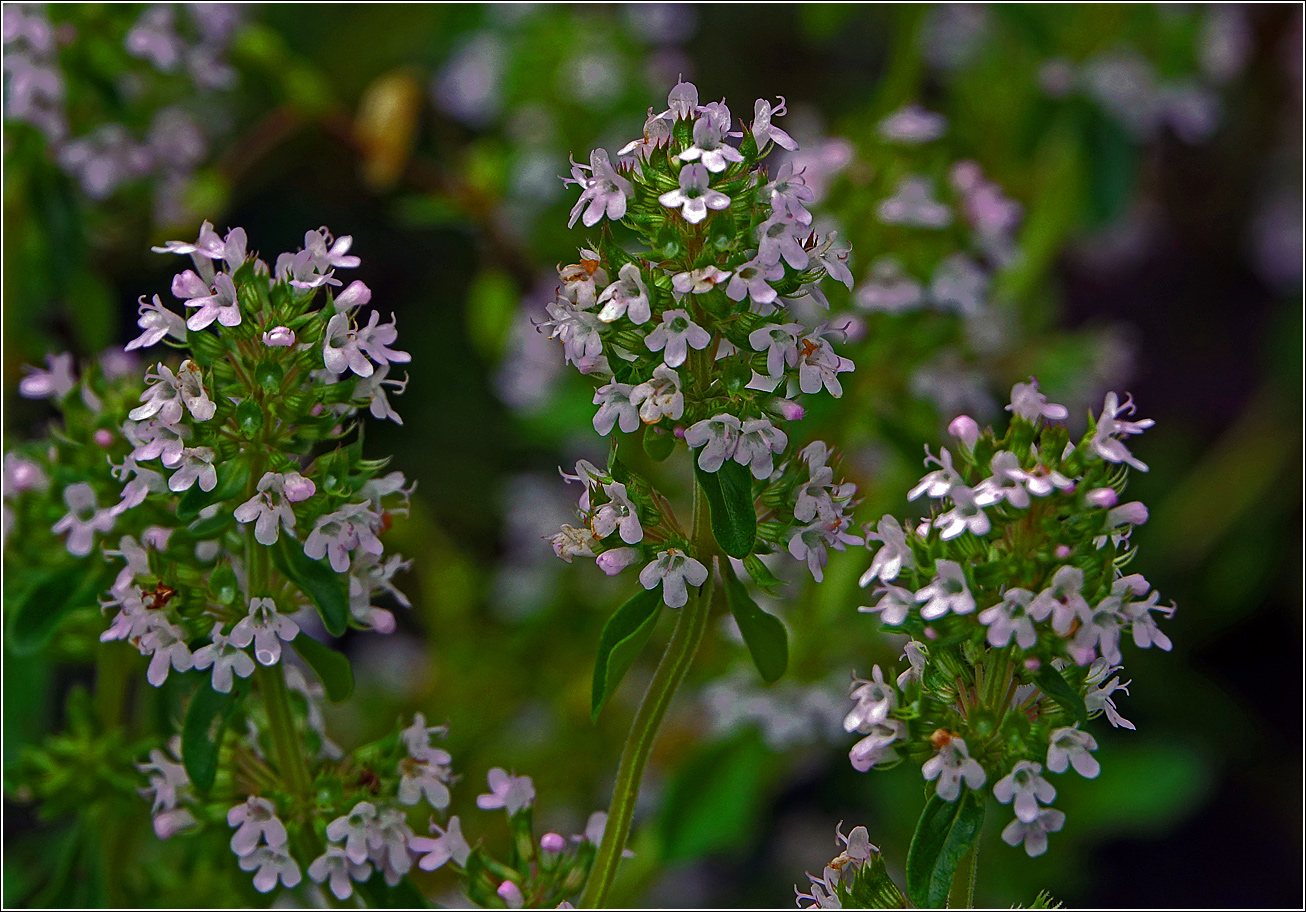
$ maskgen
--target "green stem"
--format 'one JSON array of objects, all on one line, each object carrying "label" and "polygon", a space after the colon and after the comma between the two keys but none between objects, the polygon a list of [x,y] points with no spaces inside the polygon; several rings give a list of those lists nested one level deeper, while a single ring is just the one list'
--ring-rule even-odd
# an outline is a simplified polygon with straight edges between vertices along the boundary
[{"label": "green stem", "polygon": [[278,763],[279,771],[288,789],[299,798],[304,799],[310,795],[311,785],[308,769],[301,751],[289,700],[289,694],[284,675],[279,666],[260,666],[256,669],[256,677],[268,716],[270,730]]},{"label": "green stem", "polygon": [[[282,665],[266,666],[259,664],[256,668],[255,678],[266,709],[279,772],[286,787],[300,800],[308,799],[311,791],[311,779],[294,722],[284,671]],[[269,595],[271,570],[268,550],[254,539],[253,523],[246,528],[246,561],[250,599]],[[251,486],[259,475],[257,471],[251,473]]]},{"label": "green stem", "polygon": [[[680,610],[675,629],[632,724],[620,762],[613,796],[604,833],[580,902],[580,908],[600,908],[605,906],[629,833],[644,771],[660,726],[701,642],[710,612],[716,576],[710,573],[705,592],[691,590],[687,604]],[[705,496],[695,485],[693,529],[697,558],[707,560],[714,549]]]}]

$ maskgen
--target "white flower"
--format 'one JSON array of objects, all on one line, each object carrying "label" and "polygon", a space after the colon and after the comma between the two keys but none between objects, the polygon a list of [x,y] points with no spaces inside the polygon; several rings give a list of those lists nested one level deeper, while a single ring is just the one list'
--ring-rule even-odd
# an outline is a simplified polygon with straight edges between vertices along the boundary
[{"label": "white flower", "polygon": [[436,838],[424,837],[415,837],[409,841],[409,848],[419,854],[426,853],[417,863],[422,870],[431,871],[436,870],[450,860],[464,867],[472,850],[462,834],[459,816],[450,817],[447,827],[443,830],[432,820],[430,824],[430,831],[437,834]]},{"label": "white flower", "polygon": [[591,523],[596,538],[602,539],[619,530],[622,541],[629,545],[637,544],[643,539],[643,532],[635,505],[629,499],[625,485],[617,482],[613,482],[604,486],[604,493],[610,498],[609,502],[597,508]]},{"label": "white flower", "polygon": [[1089,733],[1079,731],[1077,725],[1056,729],[1050,734],[1047,767],[1052,773],[1064,773],[1070,765],[1084,778],[1096,778],[1100,771],[1100,764],[1089,752],[1097,749],[1097,742]]},{"label": "white flower", "polygon": [[273,598],[251,598],[248,616],[237,622],[228,640],[235,646],[244,647],[254,644],[256,658],[262,665],[269,666],[279,661],[281,654],[281,641],[291,641],[301,630],[293,619],[278,612]]},{"label": "white flower", "polygon": [[77,482],[66,487],[63,492],[63,498],[69,512],[57,521],[51,530],[57,535],[69,532],[66,547],[69,553],[78,557],[84,557],[92,552],[95,532],[104,534],[112,530],[117,517],[112,508],[99,508],[95,489],[87,482]]},{"label": "white flower", "polygon": [[993,787],[993,795],[1001,804],[1010,804],[1014,801],[1014,809],[1018,819],[1026,823],[1032,823],[1039,815],[1041,810],[1038,804],[1049,804],[1056,796],[1056,789],[1041,776],[1043,766],[1036,762],[1022,760],[1016,764],[1011,773],[999,780]]},{"label": "white flower", "polygon": [[1017,383],[1013,386],[1011,394],[1011,403],[1004,408],[1032,423],[1038,423],[1040,417],[1060,421],[1068,418],[1068,410],[1065,406],[1049,403],[1046,397],[1038,391],[1038,382],[1033,376],[1028,383]]},{"label": "white flower", "polygon": [[477,806],[483,810],[502,808],[511,816],[530,806],[534,802],[535,792],[531,777],[511,775],[501,768],[492,768],[487,775],[487,783],[492,791],[477,796]]},{"label": "white flower", "polygon": [[825,337],[839,331],[829,329],[828,324],[823,323],[801,340],[799,344],[798,362],[799,386],[802,392],[809,395],[817,392],[824,386],[834,398],[842,397],[842,387],[837,377],[837,373],[852,371],[856,368],[852,361],[835,353]]},{"label": "white flower", "polygon": [[1018,817],[1006,826],[1001,835],[1004,842],[1014,847],[1023,841],[1028,857],[1036,857],[1043,854],[1047,848],[1047,834],[1061,830],[1065,821],[1065,813],[1051,808],[1043,808],[1032,822],[1025,822]]},{"label": "white flower", "polygon": [[283,846],[287,840],[287,831],[276,815],[276,807],[270,800],[251,795],[243,802],[232,807],[227,814],[227,825],[238,828],[230,841],[231,850],[238,856],[245,856],[254,851],[262,837],[270,847]]},{"label": "white flower", "polygon": [[851,698],[856,704],[844,720],[845,731],[869,733],[873,726],[886,724],[890,712],[897,708],[897,691],[885,682],[881,668],[876,664],[873,668],[873,680],[865,680],[854,677]]},{"label": "white flower", "polygon": [[147,419],[157,414],[165,424],[176,425],[181,419],[183,412],[183,403],[197,421],[206,421],[213,417],[217,407],[208,397],[203,386],[199,368],[192,360],[185,360],[175,375],[162,363],[157,364],[154,370],[146,374],[147,389],[140,396],[142,404],[129,412],[128,417],[136,421]]},{"label": "white flower", "polygon": [[399,763],[401,778],[398,789],[398,798],[401,804],[412,806],[424,797],[432,807],[442,810],[449,806],[451,796],[447,785],[452,774],[449,764],[451,757],[447,752],[429,747],[421,758],[414,757],[402,758]]},{"label": "white flower", "polygon": [[709,419],[705,419],[696,423],[686,430],[685,439],[691,450],[703,447],[698,457],[698,465],[703,471],[711,473],[719,470],[726,460],[734,457],[742,428],[742,422],[736,417],[727,413],[721,413]]},{"label": "white flower", "polygon": [[[187,319],[186,328],[192,331],[203,330],[216,320],[223,326],[232,327],[240,324],[242,319],[239,309],[237,291],[231,277],[225,273],[218,273],[214,280],[211,291],[200,283],[201,293],[182,302],[188,307],[200,308]],[[174,293],[177,289],[178,282],[174,281]],[[194,276],[193,272],[184,274]]]},{"label": "white flower", "polygon": [[1032,600],[1027,610],[1030,616],[1041,622],[1051,617],[1053,629],[1060,635],[1066,636],[1076,618],[1086,616],[1090,610],[1082,592],[1084,578],[1082,569],[1067,565],[1061,567],[1054,573],[1049,585]]},{"label": "white flower", "polygon": [[434,751],[440,762],[448,763],[448,754],[444,751],[433,747],[431,743],[431,737],[438,734],[442,736],[447,733],[447,726],[428,726],[423,713],[417,712],[411,725],[400,732],[400,737],[411,757],[419,759],[426,759]]},{"label": "white flower", "polygon": [[368,802],[360,800],[347,815],[336,818],[326,827],[326,837],[333,842],[344,842],[344,853],[351,862],[360,865],[368,859],[368,833],[371,825],[376,818],[376,807]]},{"label": "white flower", "polygon": [[1006,646],[1014,636],[1018,645],[1023,649],[1031,649],[1037,641],[1037,634],[1033,619],[1029,614],[1028,608],[1033,598],[1033,593],[1020,588],[1011,588],[1004,593],[1003,601],[982,611],[977,617],[980,622],[988,627],[987,640],[992,647],[999,648]]},{"label": "white flower", "polygon": [[877,208],[877,215],[880,221],[890,224],[896,224],[935,229],[945,227],[952,222],[951,209],[934,198],[932,180],[916,175],[909,175],[901,178],[894,195],[882,201]]},{"label": "white flower", "polygon": [[258,891],[264,893],[270,892],[276,885],[278,880],[287,888],[292,888],[298,885],[302,878],[298,863],[290,856],[285,845],[259,847],[250,853],[241,857],[238,863],[241,869],[247,871],[257,870],[252,883]]},{"label": "white flower", "polygon": [[632,263],[626,263],[620,268],[618,281],[612,283],[598,296],[598,303],[604,305],[598,314],[598,320],[610,324],[624,315],[637,325],[647,322],[651,317],[651,308],[648,289],[637,266]]},{"label": "white flower", "polygon": [[678,295],[691,294],[704,294],[710,291],[731,276],[732,272],[723,270],[713,265],[675,274],[672,281],[673,289]]},{"label": "white flower", "polygon": [[180,672],[186,672],[194,666],[194,660],[186,642],[186,632],[182,627],[166,622],[153,625],[142,637],[138,647],[141,654],[152,656],[147,672],[147,679],[151,685],[158,687],[166,680],[170,668]]},{"label": "white flower", "polygon": [[939,780],[936,789],[937,796],[946,801],[954,801],[960,796],[960,788],[963,781],[972,790],[982,787],[986,779],[985,771],[977,761],[971,758],[964,740],[953,736],[939,751],[935,756],[926,761],[922,768],[922,772],[926,781]]},{"label": "white flower", "polygon": [[262,545],[269,546],[277,542],[280,529],[284,527],[288,533],[293,533],[297,521],[289,504],[291,499],[287,494],[286,484],[289,477],[294,476],[302,482],[296,493],[302,493],[304,483],[311,489],[309,497],[315,489],[312,482],[293,472],[290,476],[267,471],[259,480],[254,497],[237,507],[233,513],[235,520],[243,524],[255,521],[255,540]]},{"label": "white flower", "polygon": [[948,494],[954,505],[953,509],[942,514],[934,522],[935,527],[941,529],[941,537],[945,542],[957,537],[967,530],[978,536],[986,535],[991,530],[991,522],[977,503],[975,492],[964,484],[953,485]]},{"label": "white flower", "polygon": [[350,316],[344,313],[336,313],[328,322],[323,341],[323,362],[327,370],[338,375],[350,370],[361,377],[370,377],[375,368],[363,353],[358,330],[352,328]]},{"label": "white flower", "polygon": [[734,461],[746,466],[751,466],[751,472],[754,478],[761,480],[768,478],[774,470],[773,454],[777,455],[783,452],[788,442],[787,435],[765,418],[757,418],[742,422],[736,447],[732,457]]},{"label": "white flower", "polygon": [[197,482],[201,491],[208,492],[213,490],[217,483],[217,474],[213,461],[216,455],[213,449],[208,447],[197,447],[182,449],[180,465],[168,480],[168,489],[176,493],[186,491]]},{"label": "white flower", "polygon": [[596,432],[603,436],[608,436],[616,425],[624,433],[632,433],[640,427],[640,417],[638,409],[631,401],[634,388],[631,384],[612,382],[599,388],[594,394],[593,403],[600,406],[593,419],[593,424]]},{"label": "white flower", "polygon": [[858,611],[864,613],[880,613],[882,623],[889,626],[898,626],[904,622],[915,603],[913,591],[890,584],[876,587],[873,591],[873,596],[878,596],[879,600],[870,606],[859,606]]},{"label": "white flower", "polygon": [[950,611],[956,614],[968,614],[977,606],[969,590],[964,572],[959,563],[941,558],[936,564],[936,577],[932,582],[915,593],[915,600],[926,605],[921,610],[921,617],[925,620],[932,620],[942,617]]},{"label": "white flower", "polygon": [[194,651],[193,667],[200,670],[213,666],[212,683],[214,690],[223,693],[230,693],[233,683],[233,675],[243,678],[249,677],[256,667],[253,659],[233,642],[234,634],[231,638],[222,634],[222,623],[216,623],[211,634],[212,643]]},{"label": "white flower", "polygon": [[679,367],[686,360],[688,349],[702,350],[707,347],[711,340],[711,335],[704,329],[693,322],[688,312],[682,309],[672,309],[664,312],[662,316],[662,323],[656,326],[645,338],[645,344],[650,351],[661,351],[665,349],[664,360],[666,365],[672,368]]},{"label": "white flower", "polygon": [[[1105,659],[1099,658],[1092,663],[1085,683],[1091,686],[1084,694],[1085,705],[1089,714],[1104,712],[1113,727],[1136,730],[1134,724],[1122,716],[1117,709],[1112,695],[1117,691],[1129,694],[1128,685],[1132,682],[1119,683],[1119,678],[1112,675],[1121,670],[1122,666],[1113,665]],[[1110,676],[1110,681],[1105,680]]]},{"label": "white flower", "polygon": [[859,580],[859,586],[864,588],[877,578],[886,583],[895,579],[903,568],[910,569],[914,567],[914,560],[910,549],[907,544],[904,531],[896,518],[886,513],[878,523],[874,532],[868,524],[865,531],[866,545],[869,549],[872,540],[881,542],[881,546],[876,553],[869,568]]},{"label": "white flower", "polygon": [[678,373],[665,364],[660,364],[655,369],[651,379],[634,387],[630,393],[629,400],[631,405],[638,409],[640,419],[647,424],[655,424],[665,416],[675,421],[682,417],[684,408],[684,398]]},{"label": "white flower", "polygon": [[724,172],[729,163],[743,161],[743,156],[738,150],[724,143],[725,129],[720,128],[710,116],[704,116],[696,120],[693,129],[694,144],[676,156],[681,162],[701,161],[704,167],[712,173]]},{"label": "white flower", "polygon": [[925,465],[933,463],[941,467],[937,470],[927,473],[921,480],[908,494],[908,501],[914,501],[923,493],[932,498],[940,498],[947,495],[954,485],[961,484],[962,480],[953,467],[951,452],[946,449],[941,449],[939,457],[933,457],[927,445],[925,449],[926,454]]},{"label": "white flower", "polygon": [[359,547],[368,552],[378,556],[383,553],[383,545],[376,536],[374,529],[380,525],[380,515],[369,510],[367,502],[344,506],[341,510],[320,517],[304,543],[304,553],[316,561],[328,555],[330,566],[338,573],[348,572],[350,560],[349,552]]},{"label": "white flower", "polygon": [[796,367],[798,358],[798,339],[803,331],[803,326],[797,322],[777,325],[767,324],[749,334],[749,344],[756,352],[767,351],[767,369],[769,377],[779,377],[787,366]]},{"label": "white flower", "polygon": [[708,170],[703,164],[693,163],[682,167],[679,176],[679,188],[659,195],[659,202],[667,208],[680,209],[685,220],[691,224],[697,224],[705,219],[709,209],[718,210],[727,208],[730,204],[730,198],[723,193],[710,188],[709,183],[710,179]]},{"label": "white flower", "polygon": [[369,858],[379,872],[383,873],[388,886],[395,886],[412,867],[412,857],[408,850],[408,843],[413,836],[412,829],[407,825],[405,813],[390,806],[379,811],[375,820],[368,829]]},{"label": "white flower", "polygon": [[911,684],[918,684],[922,682],[924,667],[927,660],[927,655],[921,644],[913,640],[908,642],[904,648],[903,658],[908,659],[909,667],[897,678],[897,684],[900,690],[904,689]]},{"label": "white flower", "polygon": [[640,573],[640,581],[646,590],[652,590],[661,583],[663,587],[663,599],[669,608],[682,608],[688,601],[688,586],[700,587],[708,577],[707,567],[677,548],[668,548],[657,555]]},{"label": "white flower", "polygon": [[171,336],[179,341],[186,341],[186,321],[179,315],[164,307],[161,302],[159,295],[154,295],[152,302],[147,304],[144,295],[139,298],[139,309],[138,326],[143,330],[142,334],[124,346],[125,352],[139,348],[154,346],[166,336]]},{"label": "white flower", "polygon": [[1131,454],[1121,441],[1115,438],[1138,434],[1154,425],[1154,420],[1148,419],[1133,421],[1122,419],[1121,415],[1132,415],[1136,409],[1131,398],[1120,404],[1116,392],[1107,392],[1104,407],[1089,444],[1092,451],[1106,461],[1117,463],[1124,462],[1141,471],[1147,471],[1148,467]]},{"label": "white flower", "polygon": [[892,745],[906,733],[905,724],[898,720],[888,719],[885,723],[872,726],[866,736],[850,749],[849,756],[852,767],[859,772],[865,772],[878,764],[896,761],[898,756]]},{"label": "white flower", "polygon": [[18,390],[20,395],[28,399],[49,398],[61,398],[73,389],[76,383],[73,373],[74,358],[70,352],[45,356],[49,367],[48,371],[24,364],[24,376],[19,382]]},{"label": "white flower", "polygon": [[549,539],[558,557],[569,563],[577,556],[591,556],[595,554],[594,548],[598,545],[598,541],[593,532],[587,527],[573,527],[564,523],[561,530]]},{"label": "white flower", "polygon": [[1009,451],[1001,450],[994,454],[990,462],[992,477],[982,480],[974,489],[974,501],[981,507],[993,506],[1005,499],[1013,506],[1023,509],[1030,505],[1029,491],[1025,485],[1033,476],[1021,468],[1015,454]]},{"label": "white flower", "polygon": [[338,900],[345,901],[354,893],[351,881],[364,882],[370,878],[372,871],[371,863],[365,860],[359,863],[350,859],[345,849],[338,845],[328,845],[325,852],[311,863],[308,869],[309,878],[318,883],[329,882],[329,888]]}]

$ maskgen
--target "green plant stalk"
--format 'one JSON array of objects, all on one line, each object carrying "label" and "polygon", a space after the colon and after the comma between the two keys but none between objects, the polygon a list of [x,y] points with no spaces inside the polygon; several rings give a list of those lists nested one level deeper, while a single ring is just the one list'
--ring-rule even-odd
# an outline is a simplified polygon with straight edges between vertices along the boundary
[{"label": "green plant stalk", "polygon": [[[311,791],[311,780],[295,726],[282,665],[264,666],[258,663],[254,674],[266,710],[280,774],[286,787],[300,800],[307,800]],[[270,577],[269,556],[267,550],[253,539],[253,523],[246,530],[246,564],[249,569],[249,591],[251,599],[269,593]],[[251,483],[257,475],[252,473]]]},{"label": "green plant stalk", "polygon": [[[680,611],[675,629],[635,717],[622,754],[605,830],[580,902],[580,908],[600,908],[605,906],[629,833],[644,771],[660,726],[701,642],[710,612],[717,575],[710,573],[705,592],[690,591],[688,602]],[[693,514],[693,536],[699,559],[709,558],[715,549],[705,495],[695,485]]]}]

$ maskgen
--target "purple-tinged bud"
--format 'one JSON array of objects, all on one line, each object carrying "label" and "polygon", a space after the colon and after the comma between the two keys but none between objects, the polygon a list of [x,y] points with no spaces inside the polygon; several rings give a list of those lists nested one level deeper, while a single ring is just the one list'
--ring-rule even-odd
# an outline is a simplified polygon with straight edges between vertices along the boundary
[{"label": "purple-tinged bud", "polygon": [[161,551],[167,548],[168,542],[173,529],[160,526],[149,526],[142,532],[141,540],[143,544]]},{"label": "purple-tinged bud", "polygon": [[1025,669],[1030,672],[1037,672],[1041,665],[1041,661],[1036,657],[1028,657],[1023,664]]},{"label": "purple-tinged bud", "polygon": [[778,397],[770,401],[770,408],[783,419],[789,421],[797,421],[802,419],[805,414],[805,409],[798,403],[792,400]]},{"label": "purple-tinged bud", "polygon": [[627,567],[641,559],[643,554],[639,548],[618,548],[605,551],[596,557],[596,565],[608,576],[615,576]]},{"label": "purple-tinged bud", "polygon": [[95,443],[102,448],[108,448],[113,442],[113,435],[108,429],[99,429],[94,432],[93,439]]},{"label": "purple-tinged bud", "polygon": [[283,488],[287,500],[293,503],[301,502],[313,496],[317,492],[313,481],[296,472],[289,472],[284,475]]},{"label": "purple-tinged bud", "polygon": [[4,459],[4,492],[7,497],[13,496],[26,490],[35,489],[45,490],[50,482],[39,465],[14,454],[7,454]]},{"label": "purple-tinged bud", "polygon": [[566,839],[558,833],[549,832],[541,836],[540,845],[545,852],[558,853],[564,850],[566,846]]},{"label": "purple-tinged bud", "polygon": [[158,839],[165,840],[179,832],[197,823],[196,819],[186,808],[175,808],[158,814],[153,819],[153,828]]},{"label": "purple-tinged bud", "polygon": [[324,409],[323,405],[320,403],[315,403],[310,410],[310,415],[313,417],[319,417],[323,413]]},{"label": "purple-tinged bud", "polygon": [[938,632],[931,625],[924,628],[924,635],[926,639],[932,641],[938,638]]},{"label": "purple-tinged bud", "polygon": [[334,300],[335,309],[337,313],[342,313],[352,308],[369,303],[371,296],[371,290],[361,281],[355,280],[340,293]]},{"label": "purple-tinged bud", "polygon": [[673,429],[673,435],[680,439],[684,439],[686,432],[686,426],[678,424]]},{"label": "purple-tinged bud", "polygon": [[1104,509],[1109,509],[1116,506],[1118,502],[1118,496],[1115,490],[1109,487],[1102,487],[1090,491],[1085,497],[1086,501],[1092,505]]},{"label": "purple-tinged bud", "polygon": [[498,888],[496,892],[505,902],[509,908],[515,909],[520,908],[524,905],[524,899],[520,889],[516,884],[511,881],[504,881]]},{"label": "purple-tinged bud", "polygon": [[283,326],[278,326],[270,330],[263,333],[263,341],[266,346],[273,347],[287,347],[291,346],[295,343],[296,339],[294,332],[287,327]]},{"label": "purple-tinged bud", "polygon": [[1141,525],[1147,522],[1149,516],[1149,512],[1146,506],[1140,502],[1135,501],[1120,506],[1110,510],[1107,515],[1108,528],[1124,524]]},{"label": "purple-tinged bud", "polygon": [[199,275],[192,270],[187,270],[173,277],[171,285],[171,290],[174,297],[184,300],[204,297],[211,294],[211,288]]},{"label": "purple-tinged bud", "polygon": [[960,415],[951,422],[948,427],[949,434],[960,441],[969,450],[973,450],[980,433],[980,429],[977,423],[967,415]]},{"label": "purple-tinged bud", "polygon": [[1058,560],[1066,560],[1071,556],[1072,550],[1068,545],[1060,544],[1054,550],[1054,554]]}]

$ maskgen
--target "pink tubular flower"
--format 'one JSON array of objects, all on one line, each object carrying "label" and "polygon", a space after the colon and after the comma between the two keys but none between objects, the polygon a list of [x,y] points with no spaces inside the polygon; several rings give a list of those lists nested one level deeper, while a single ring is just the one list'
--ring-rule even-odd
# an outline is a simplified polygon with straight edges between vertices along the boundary
[{"label": "pink tubular flower", "polygon": [[[286,487],[288,476],[267,471],[258,482],[256,495],[236,508],[233,514],[236,521],[244,524],[255,521],[255,540],[262,545],[269,546],[275,544],[278,539],[280,529],[284,527],[288,533],[293,533],[297,521],[289,505],[291,498]],[[295,473],[290,474],[311,487],[312,482]]]},{"label": "pink tubular flower", "polygon": [[[581,196],[571,210],[567,227],[571,228],[579,217],[585,227],[594,227],[605,214],[612,221],[619,221],[626,213],[628,198],[633,195],[633,187],[630,181],[623,177],[612,167],[607,152],[601,148],[591,151],[590,166],[574,165],[573,172],[574,178],[568,181],[580,184],[583,188]],[[591,172],[587,177],[585,171]]]},{"label": "pink tubular flower", "polygon": [[166,336],[171,336],[179,341],[185,341],[187,328],[185,319],[179,315],[164,307],[158,295],[154,295],[152,302],[147,304],[144,295],[139,298],[138,326],[143,330],[142,334],[125,345],[124,350],[128,351],[155,345]]},{"label": "pink tubular flower", "polygon": [[291,641],[301,630],[293,619],[278,612],[273,598],[256,598],[250,600],[249,614],[235,625],[229,639],[232,644],[239,647],[246,647],[253,643],[258,662],[266,666],[276,664],[281,656],[281,641]]},{"label": "pink tubular flower", "polygon": [[669,608],[682,608],[688,602],[688,586],[700,587],[707,579],[708,571],[703,564],[676,548],[669,548],[658,553],[657,558],[648,564],[640,573],[640,581],[646,590],[652,590],[662,583],[663,589],[663,600]]},{"label": "pink tubular flower", "polygon": [[212,643],[195,651],[193,659],[193,667],[199,670],[206,669],[212,666],[212,685],[214,690],[220,693],[230,693],[234,682],[233,676],[244,678],[249,677],[254,671],[256,665],[249,655],[234,642],[234,634],[230,637],[222,634],[223,623],[216,623],[211,634]]},{"label": "pink tubular flower", "polygon": [[450,817],[447,827],[443,830],[432,820],[430,824],[430,831],[436,834],[436,838],[424,837],[415,837],[409,841],[409,848],[419,854],[426,853],[417,863],[419,868],[428,871],[436,870],[450,860],[460,866],[465,866],[471,850],[461,831],[460,819],[457,815]]}]

